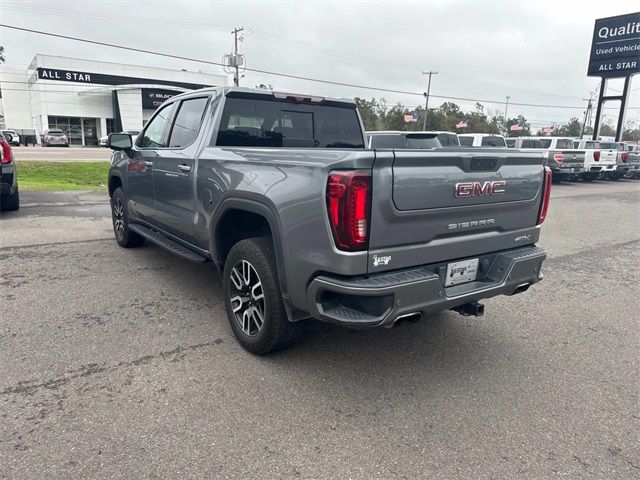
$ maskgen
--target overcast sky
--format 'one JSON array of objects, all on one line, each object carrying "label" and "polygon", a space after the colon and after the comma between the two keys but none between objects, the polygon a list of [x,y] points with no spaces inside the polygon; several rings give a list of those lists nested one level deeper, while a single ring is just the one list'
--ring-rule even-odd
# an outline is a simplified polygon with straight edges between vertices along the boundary
[{"label": "overcast sky", "polygon": [[[586,76],[594,19],[639,11],[637,0],[578,1],[434,1],[406,2],[302,1],[210,1],[54,0],[0,0],[1,23],[219,62],[232,48],[232,27],[246,28],[241,48],[249,67],[334,81],[421,93],[426,90],[426,77],[420,72],[431,69],[439,72],[433,79],[431,93],[443,97],[460,97],[496,101],[484,104],[487,110],[504,113],[505,96],[510,95],[509,117],[524,113],[534,128],[568,120],[572,116],[582,117],[588,94],[597,88],[600,79]],[[136,53],[0,28],[0,44],[5,46],[8,66],[25,68],[36,53],[217,73],[222,73],[221,67]],[[424,103],[421,96],[379,92],[246,72],[240,83],[246,87],[264,83],[273,85],[274,89],[346,97],[384,97],[389,103],[401,102],[409,107]],[[634,78],[627,120],[640,122],[640,74]],[[514,102],[579,107],[574,109],[514,106]],[[452,100],[465,109],[473,108],[473,102]],[[447,100],[432,97],[432,107]],[[616,110],[607,110],[608,120],[615,118]],[[611,83],[611,87],[621,89],[621,84]]]}]

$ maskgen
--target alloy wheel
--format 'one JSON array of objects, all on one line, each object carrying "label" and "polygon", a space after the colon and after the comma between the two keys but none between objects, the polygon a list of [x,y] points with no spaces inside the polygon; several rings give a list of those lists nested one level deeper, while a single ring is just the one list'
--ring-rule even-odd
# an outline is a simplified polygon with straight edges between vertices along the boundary
[{"label": "alloy wheel", "polygon": [[233,267],[230,274],[230,298],[232,310],[236,321],[238,325],[245,334],[249,336],[255,336],[259,334],[264,324],[265,306],[264,293],[261,281],[257,272],[251,263],[245,260],[240,260]]},{"label": "alloy wheel", "polygon": [[123,236],[125,232],[124,207],[121,199],[119,196],[114,199],[112,211],[113,213],[114,230],[118,236]]}]

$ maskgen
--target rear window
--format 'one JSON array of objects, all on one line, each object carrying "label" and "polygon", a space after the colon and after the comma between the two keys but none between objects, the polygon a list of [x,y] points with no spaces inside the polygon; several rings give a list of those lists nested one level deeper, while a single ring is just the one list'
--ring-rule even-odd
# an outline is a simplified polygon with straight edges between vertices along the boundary
[{"label": "rear window", "polygon": [[435,134],[383,134],[375,135],[371,135],[371,148],[382,148],[405,149],[422,149],[437,148],[441,146]]},{"label": "rear window", "polygon": [[63,135],[63,131],[58,129],[49,129],[48,132],[49,135]]},{"label": "rear window", "polygon": [[440,143],[442,147],[456,147],[460,145],[457,135],[449,133],[441,133],[437,135],[437,138]]},{"label": "rear window", "polygon": [[543,139],[541,140],[542,148],[546,149],[550,148],[552,141],[551,139]]},{"label": "rear window", "polygon": [[459,141],[461,146],[472,146],[473,144],[473,137],[463,137],[459,136]]},{"label": "rear window", "polygon": [[556,148],[561,149],[573,149],[573,141],[570,139],[558,139]]},{"label": "rear window", "polygon": [[406,148],[412,149],[416,149],[437,148],[441,146],[436,134],[407,134],[405,142]]},{"label": "rear window", "polygon": [[516,144],[516,140],[514,139],[505,139],[508,148],[514,148]]},{"label": "rear window", "polygon": [[371,135],[371,148],[404,148],[404,141],[401,134],[383,134],[379,135]]},{"label": "rear window", "polygon": [[222,146],[325,148],[364,148],[363,137],[355,106],[336,104],[324,104],[296,103],[274,99],[266,99],[227,97],[224,108],[217,137],[210,143]]},{"label": "rear window", "polygon": [[503,137],[495,136],[486,136],[482,138],[481,146],[505,147],[507,146]]},{"label": "rear window", "polygon": [[589,142],[585,142],[585,144],[584,148],[587,149],[600,149],[601,147],[599,143],[597,142],[591,141],[587,141]]},{"label": "rear window", "polygon": [[542,142],[540,140],[534,139],[526,139],[522,141],[522,148],[541,149],[543,148]]}]

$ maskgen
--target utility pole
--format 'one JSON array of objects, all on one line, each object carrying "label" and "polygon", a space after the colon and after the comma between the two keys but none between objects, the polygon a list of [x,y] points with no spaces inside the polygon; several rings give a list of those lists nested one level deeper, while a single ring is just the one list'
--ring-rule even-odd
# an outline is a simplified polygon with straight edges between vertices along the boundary
[{"label": "utility pole", "polygon": [[234,50],[232,54],[225,55],[225,70],[228,73],[232,73],[226,69],[227,67],[234,72],[234,85],[239,86],[240,71],[240,67],[244,65],[244,57],[238,53],[238,42],[243,40],[241,36],[240,39],[238,34],[244,30],[244,27],[236,28],[230,32],[234,37]]},{"label": "utility pole", "polygon": [[430,92],[430,88],[431,84],[432,76],[438,74],[438,72],[436,71],[431,71],[431,70],[427,72],[423,71],[422,74],[424,75],[428,75],[429,77],[428,82],[428,86],[427,90],[424,94],[425,98],[425,112],[423,120],[423,131],[426,130],[426,124],[428,112],[428,108]]},{"label": "utility pole", "polygon": [[589,99],[582,99],[588,101],[587,109],[586,109],[581,131],[580,138],[582,139],[583,135],[584,135],[588,120],[590,124],[591,114],[591,112],[593,107],[592,100],[593,102],[593,98],[591,95]]},{"label": "utility pole", "polygon": [[506,131],[507,117],[508,108],[510,97],[511,96],[506,96],[506,102],[505,106],[504,121],[505,129]]}]

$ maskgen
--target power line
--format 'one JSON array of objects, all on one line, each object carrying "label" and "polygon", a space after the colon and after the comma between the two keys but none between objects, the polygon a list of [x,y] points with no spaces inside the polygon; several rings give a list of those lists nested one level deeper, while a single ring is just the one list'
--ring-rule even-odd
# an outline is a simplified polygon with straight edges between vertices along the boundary
[{"label": "power line", "polygon": [[[59,34],[5,24],[0,24],[0,27],[37,34],[114,48],[152,55],[161,56],[186,61],[218,66],[224,66],[222,63],[201,59],[131,47]],[[416,92],[366,85],[334,81],[277,72],[254,68],[246,68],[247,71],[297,80],[375,91],[401,94],[411,96],[421,96],[422,94]],[[449,100],[469,101],[502,105],[504,102],[500,100],[492,100],[430,94],[431,97]],[[538,108],[582,109],[585,107],[579,106],[555,105],[511,102],[511,105]]]}]

